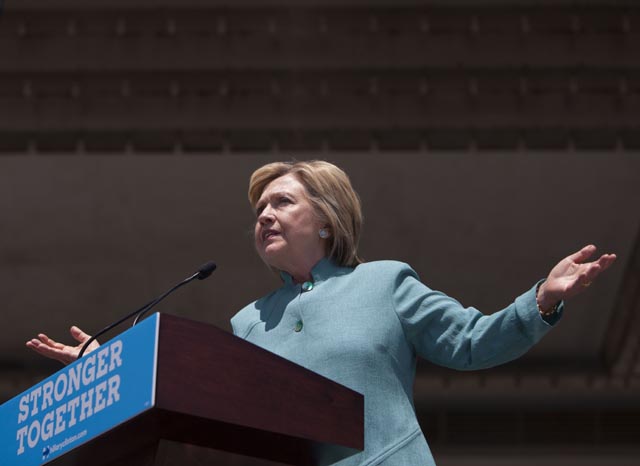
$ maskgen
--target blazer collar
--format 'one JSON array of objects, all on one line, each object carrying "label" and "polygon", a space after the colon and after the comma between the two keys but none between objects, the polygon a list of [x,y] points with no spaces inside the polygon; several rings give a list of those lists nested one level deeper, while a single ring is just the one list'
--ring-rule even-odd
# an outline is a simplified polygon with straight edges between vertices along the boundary
[{"label": "blazer collar", "polygon": [[[312,282],[316,284],[338,275],[343,275],[353,270],[350,268],[342,267],[336,264],[332,259],[325,257],[318,262],[311,270]],[[280,276],[286,285],[295,285],[292,276],[286,272],[280,270]]]}]

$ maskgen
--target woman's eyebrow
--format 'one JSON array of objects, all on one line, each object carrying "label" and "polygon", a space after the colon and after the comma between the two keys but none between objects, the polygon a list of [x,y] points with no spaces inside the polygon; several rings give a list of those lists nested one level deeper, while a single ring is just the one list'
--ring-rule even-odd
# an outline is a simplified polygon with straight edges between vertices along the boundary
[{"label": "woman's eyebrow", "polygon": [[290,192],[285,190],[277,191],[271,193],[265,197],[261,197],[255,205],[255,211],[259,210],[264,207],[267,203],[271,201],[271,199],[285,196],[290,197],[294,200],[298,198]]},{"label": "woman's eyebrow", "polygon": [[258,206],[262,200],[263,203],[267,199],[282,197],[286,197],[297,198],[294,194],[290,192],[285,190],[281,190],[281,191],[272,192],[268,197],[264,199],[260,199],[257,204]]}]

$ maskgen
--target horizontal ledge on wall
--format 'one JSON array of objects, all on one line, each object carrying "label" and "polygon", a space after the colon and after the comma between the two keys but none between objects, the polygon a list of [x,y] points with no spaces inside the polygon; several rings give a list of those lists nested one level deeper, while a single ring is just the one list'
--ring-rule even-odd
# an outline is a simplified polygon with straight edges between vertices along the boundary
[{"label": "horizontal ledge on wall", "polygon": [[132,154],[205,154],[264,152],[273,153],[310,152],[347,152],[351,151],[377,153],[392,151],[427,152],[434,151],[507,151],[511,152],[534,151],[553,151],[568,152],[591,151],[636,151],[640,149],[640,131],[632,127],[624,128],[594,128],[577,129],[559,128],[501,128],[485,129],[463,128],[387,129],[354,130],[338,129],[299,131],[251,129],[241,130],[213,130],[75,131],[28,132],[24,131],[0,131],[0,155],[46,155],[50,154],[83,155],[111,153]]}]

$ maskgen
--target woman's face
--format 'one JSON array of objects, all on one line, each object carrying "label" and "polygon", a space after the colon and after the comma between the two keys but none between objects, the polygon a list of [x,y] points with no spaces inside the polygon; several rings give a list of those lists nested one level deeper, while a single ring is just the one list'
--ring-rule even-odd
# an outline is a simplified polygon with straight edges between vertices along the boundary
[{"label": "woman's face", "polygon": [[308,200],[305,188],[294,175],[288,174],[274,180],[267,185],[256,205],[255,246],[262,259],[269,265],[279,270],[285,271],[293,275],[301,272],[308,272],[312,266],[325,256],[324,241],[318,235],[319,229],[323,226],[316,217],[313,207]]}]

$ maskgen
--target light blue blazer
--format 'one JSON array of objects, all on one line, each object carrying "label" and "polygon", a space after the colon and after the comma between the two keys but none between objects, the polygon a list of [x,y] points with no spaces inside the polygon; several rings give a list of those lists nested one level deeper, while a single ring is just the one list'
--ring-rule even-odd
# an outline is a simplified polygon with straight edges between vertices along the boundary
[{"label": "light blue blazer", "polygon": [[[282,287],[242,309],[231,320],[234,334],[363,394],[365,398],[365,451],[336,462],[339,466],[408,465],[435,465],[434,461],[415,415],[412,394],[417,355],[439,365],[461,370],[481,369],[505,363],[522,355],[544,336],[560,316],[562,309],[548,321],[542,319],[537,309],[534,286],[502,311],[487,316],[472,308],[465,308],[459,302],[422,284],[417,275],[407,264],[393,261],[380,261],[361,264],[355,268],[342,268],[325,258],[312,269],[313,287],[306,291],[302,285],[294,283],[289,275],[282,274],[284,283]],[[335,451],[320,451],[319,464],[334,464]]]}]

